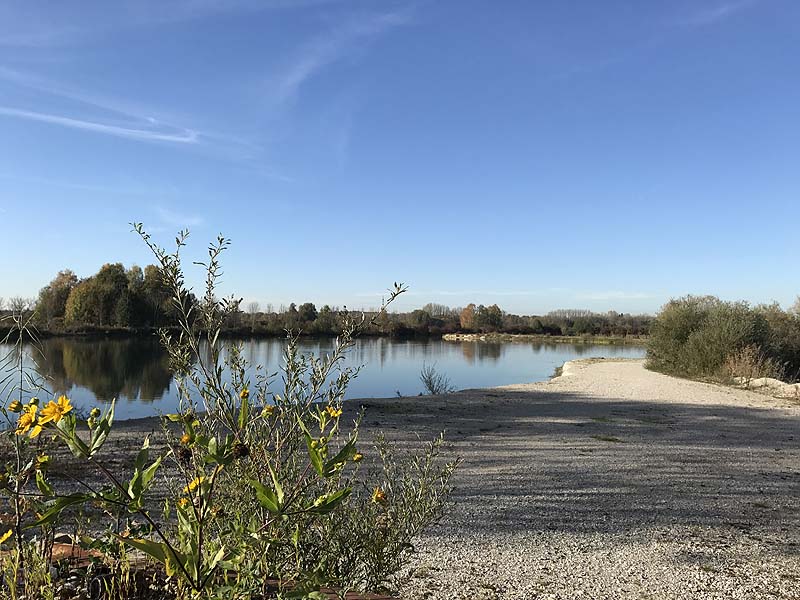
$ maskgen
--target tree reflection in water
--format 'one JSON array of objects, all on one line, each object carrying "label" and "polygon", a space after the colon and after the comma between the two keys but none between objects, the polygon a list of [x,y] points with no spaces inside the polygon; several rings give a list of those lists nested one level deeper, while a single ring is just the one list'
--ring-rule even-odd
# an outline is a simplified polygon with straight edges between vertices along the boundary
[{"label": "tree reflection in water", "polygon": [[91,391],[98,400],[105,401],[120,397],[135,398],[148,402],[160,399],[167,393],[172,379],[166,353],[156,338],[116,339],[71,339],[56,338],[42,340],[41,353],[31,352],[37,371],[49,380],[48,385],[54,393],[66,393],[75,386],[84,387]]}]

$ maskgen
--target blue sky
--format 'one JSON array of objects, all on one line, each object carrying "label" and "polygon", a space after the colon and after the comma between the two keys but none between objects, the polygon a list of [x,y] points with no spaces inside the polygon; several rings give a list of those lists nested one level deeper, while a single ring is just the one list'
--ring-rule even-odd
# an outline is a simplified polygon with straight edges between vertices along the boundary
[{"label": "blue sky", "polygon": [[375,306],[392,281],[408,282],[412,291],[397,305],[495,303],[512,312],[539,313],[562,306],[652,313],[668,298],[694,292],[789,305],[800,291],[797,268],[800,251],[800,4],[792,0],[592,1],[575,2],[223,0],[39,3],[13,0],[0,4],[0,215],[5,249],[0,267],[0,296],[32,296],[63,267],[88,277],[104,262],[148,263],[148,254],[127,223],[140,220],[165,245],[182,226],[193,231],[189,258],[200,258],[207,242],[221,232],[232,239],[223,290],[266,305],[307,301],[362,307]]}]

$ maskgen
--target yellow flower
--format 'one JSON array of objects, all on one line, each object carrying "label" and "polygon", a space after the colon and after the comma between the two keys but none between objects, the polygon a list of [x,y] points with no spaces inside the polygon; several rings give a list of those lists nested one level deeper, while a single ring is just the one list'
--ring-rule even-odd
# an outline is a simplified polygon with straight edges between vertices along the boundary
[{"label": "yellow flower", "polygon": [[360,462],[363,458],[363,454],[356,452],[353,456],[352,458],[353,462]]},{"label": "yellow flower", "polygon": [[30,404],[25,407],[19,417],[17,427],[15,431],[16,435],[24,435],[34,425],[36,418],[37,406]]},{"label": "yellow flower", "polygon": [[193,492],[202,482],[206,479],[204,475],[200,477],[196,478],[185,487],[183,491],[185,493]]},{"label": "yellow flower", "polygon": [[341,408],[335,408],[331,406],[327,406],[326,405],[325,410],[331,418],[336,418],[341,416],[343,412]]},{"label": "yellow flower", "polygon": [[193,440],[193,436],[188,433],[184,433],[180,438],[180,442],[182,445],[186,445],[190,444]]},{"label": "yellow flower", "polygon": [[248,388],[243,388],[240,393],[239,395],[241,400],[247,400],[249,397],[250,393]]},{"label": "yellow flower", "polygon": [[9,404],[8,409],[10,411],[14,413],[18,413],[22,411],[23,409],[23,405],[18,400],[14,400]]},{"label": "yellow flower", "polygon": [[262,416],[265,417],[271,417],[274,411],[274,406],[270,405],[264,406],[264,407],[262,411]]},{"label": "yellow flower", "polygon": [[13,530],[9,529],[8,531],[1,536],[0,537],[0,544],[1,544],[8,540],[13,534]]},{"label": "yellow flower", "polygon": [[372,502],[376,503],[385,504],[386,502],[386,495],[384,491],[380,487],[376,487],[373,492],[371,498]]},{"label": "yellow flower", "polygon": [[178,504],[180,508],[186,508],[189,504],[190,502],[188,498],[184,497],[183,497],[179,499]]},{"label": "yellow flower", "polygon": [[58,401],[51,401],[42,409],[41,414],[40,424],[44,424],[52,421],[52,422],[56,423],[60,421],[62,417],[73,409],[69,399],[63,395],[58,398]]}]

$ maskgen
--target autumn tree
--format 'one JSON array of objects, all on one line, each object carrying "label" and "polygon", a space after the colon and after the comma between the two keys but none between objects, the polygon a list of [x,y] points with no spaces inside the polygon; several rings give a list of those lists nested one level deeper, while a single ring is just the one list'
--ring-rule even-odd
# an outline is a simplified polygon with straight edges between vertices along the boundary
[{"label": "autumn tree", "polygon": [[474,325],[475,317],[475,311],[476,307],[475,304],[471,303],[461,310],[460,317],[460,324],[461,328],[465,330],[469,330],[473,329]]}]

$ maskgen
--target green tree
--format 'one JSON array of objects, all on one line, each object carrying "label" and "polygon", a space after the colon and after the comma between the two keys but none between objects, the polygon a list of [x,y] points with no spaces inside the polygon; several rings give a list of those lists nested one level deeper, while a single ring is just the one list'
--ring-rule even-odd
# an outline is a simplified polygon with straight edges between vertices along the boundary
[{"label": "green tree", "polygon": [[46,286],[40,290],[36,306],[39,316],[44,322],[48,322],[53,319],[63,317],[65,313],[67,300],[72,290],[78,283],[78,279],[73,271],[66,269],[59,272],[53,280]]},{"label": "green tree", "polygon": [[72,289],[67,300],[65,308],[65,321],[70,324],[82,323],[102,326],[113,325],[128,325],[128,321],[123,323],[119,321],[117,307],[122,297],[127,295],[128,285],[128,277],[122,264],[117,263],[103,265],[96,275],[81,282]]},{"label": "green tree", "polygon": [[488,307],[481,305],[475,310],[473,322],[475,328],[488,331],[495,331],[502,327],[503,317],[502,310],[495,304]]},{"label": "green tree", "polygon": [[305,303],[300,305],[297,310],[299,319],[303,322],[312,322],[316,320],[318,315],[316,308],[314,304],[310,302]]}]

